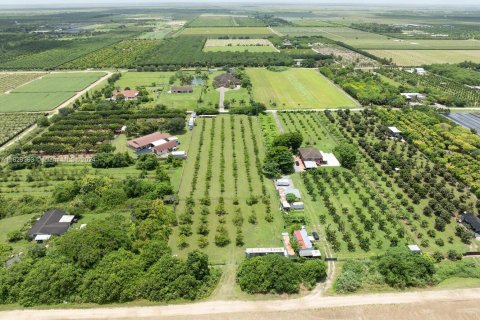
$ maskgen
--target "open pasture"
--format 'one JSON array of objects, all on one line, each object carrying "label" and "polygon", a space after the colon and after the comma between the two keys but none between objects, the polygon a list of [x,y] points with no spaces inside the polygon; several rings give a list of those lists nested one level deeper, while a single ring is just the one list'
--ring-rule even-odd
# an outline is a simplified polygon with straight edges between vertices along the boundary
[{"label": "open pasture", "polygon": [[[265,154],[260,126],[256,117],[238,116],[219,116],[213,119],[199,119],[193,131],[188,158],[185,164],[179,191],[179,203],[175,210],[180,224],[175,230],[170,242],[176,254],[184,257],[191,250],[200,248],[206,252],[213,263],[231,263],[239,260],[243,255],[245,247],[266,247],[279,245],[283,222],[279,212],[273,183],[265,178],[261,171],[261,162]],[[220,234],[224,235],[228,241],[217,246]],[[241,244],[237,242],[239,232],[243,235]],[[195,204],[189,209],[187,201]],[[255,199],[254,203],[247,204],[249,199]]]},{"label": "open pasture", "polygon": [[198,27],[196,28],[186,28],[180,31],[177,35],[204,36],[210,37],[231,36],[270,36],[275,34],[267,27]]},{"label": "open pasture", "polygon": [[253,85],[253,89],[254,99],[267,105],[267,108],[278,109],[284,109],[335,108],[339,107],[346,108],[352,108],[357,106],[354,100],[321,75],[317,70],[300,68],[296,69],[287,69],[283,71],[272,71],[261,68],[253,68],[247,70]]},{"label": "open pasture", "polygon": [[376,56],[387,59],[392,59],[393,63],[399,66],[415,66],[442,63],[460,63],[466,61],[470,61],[480,63],[480,50],[368,50],[368,52]]},{"label": "open pasture", "polygon": [[25,85],[13,90],[7,94],[0,94],[0,112],[23,112],[50,111],[95,81],[106,73],[101,72],[72,72],[68,73],[51,73],[39,79],[33,81]]},{"label": "open pasture", "polygon": [[333,40],[342,42],[361,49],[380,49],[378,50],[395,49],[403,50],[412,49],[433,50],[433,49],[456,50],[467,50],[480,49],[480,40],[417,40],[397,39],[378,34],[358,30],[346,27],[276,27],[275,30],[282,34],[290,36],[323,36]]},{"label": "open pasture", "polygon": [[4,93],[14,89],[45,74],[43,73],[0,73],[0,93]]}]

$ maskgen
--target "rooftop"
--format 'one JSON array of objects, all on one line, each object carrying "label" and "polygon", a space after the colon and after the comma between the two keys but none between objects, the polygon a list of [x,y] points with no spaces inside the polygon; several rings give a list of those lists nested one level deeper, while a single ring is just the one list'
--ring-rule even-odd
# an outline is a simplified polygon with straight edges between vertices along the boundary
[{"label": "rooftop", "polygon": [[298,152],[299,152],[301,158],[304,159],[311,159],[318,160],[322,161],[323,159],[322,155],[319,150],[318,150],[314,148],[299,148]]},{"label": "rooftop", "polygon": [[28,235],[33,237],[39,235],[60,235],[66,232],[69,228],[73,219],[71,215],[66,215],[65,211],[59,210],[51,210],[44,213],[27,232],[27,236]]},{"label": "rooftop", "polygon": [[154,133],[144,136],[128,141],[128,145],[134,148],[139,148],[144,147],[154,142],[159,140],[168,138],[169,136],[170,135],[164,133],[158,132],[154,132]]},{"label": "rooftop", "polygon": [[388,127],[389,130],[393,133],[397,134],[401,133],[401,131],[395,127]]}]

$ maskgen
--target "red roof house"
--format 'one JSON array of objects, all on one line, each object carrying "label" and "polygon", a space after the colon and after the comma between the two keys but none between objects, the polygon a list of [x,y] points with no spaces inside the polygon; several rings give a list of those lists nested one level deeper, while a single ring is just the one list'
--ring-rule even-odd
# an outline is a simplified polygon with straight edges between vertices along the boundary
[{"label": "red roof house", "polygon": [[169,135],[164,133],[158,132],[154,132],[154,133],[141,137],[128,141],[128,146],[138,151],[146,148],[152,146],[154,142],[170,137]]},{"label": "red roof house", "polygon": [[111,98],[112,100],[116,100],[118,95],[119,96],[121,95],[123,96],[125,100],[135,100],[138,96],[139,95],[139,91],[133,90],[127,90],[119,91],[117,90],[112,92],[112,96]]},{"label": "red roof house", "polygon": [[177,148],[178,142],[177,140],[172,140],[157,146],[153,147],[153,152],[158,155],[160,155],[173,151],[176,146]]}]

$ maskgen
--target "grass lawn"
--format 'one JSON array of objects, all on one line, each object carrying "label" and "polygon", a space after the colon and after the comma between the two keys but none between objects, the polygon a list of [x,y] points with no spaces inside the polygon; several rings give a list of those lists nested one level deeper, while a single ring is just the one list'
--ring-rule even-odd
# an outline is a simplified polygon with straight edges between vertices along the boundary
[{"label": "grass lawn", "polygon": [[480,63],[480,50],[369,50],[368,52],[374,55],[382,58],[391,59],[396,64],[400,66],[417,66],[427,64],[457,63],[469,61]]},{"label": "grass lawn", "polygon": [[0,242],[6,242],[7,240],[7,234],[12,231],[19,230],[36,214],[29,214],[27,215],[23,215],[5,218],[4,219],[0,219]]},{"label": "grass lawn", "polygon": [[19,86],[31,81],[45,74],[46,73],[0,73],[0,94],[16,88]]},{"label": "grass lawn", "polygon": [[204,47],[203,51],[206,52],[251,52],[255,53],[262,52],[278,52],[278,51],[275,47],[269,46],[211,46],[209,47]]},{"label": "grass lawn", "polygon": [[353,108],[358,106],[353,99],[320,74],[316,69],[293,68],[282,71],[271,71],[261,68],[251,68],[247,70],[252,82],[254,99],[267,105],[267,108],[278,109],[341,108]]},{"label": "grass lawn", "polygon": [[95,81],[106,74],[102,72],[63,72],[61,73],[51,73],[17,88],[6,94],[0,94],[0,112],[24,112],[49,111],[55,108]]},{"label": "grass lawn", "polygon": [[[201,106],[215,107],[219,102],[219,93],[215,91],[212,85],[213,78],[222,72],[216,72],[209,74],[209,80],[203,85],[199,85],[193,86],[193,93],[189,93],[175,94],[169,93],[171,86],[177,86],[182,84],[178,81],[171,85],[170,78],[175,75],[175,72],[125,72],[115,85],[123,89],[126,87],[134,88],[139,87],[143,87],[149,91],[151,96],[154,100],[153,104],[163,104],[170,107],[186,110],[193,110]],[[197,102],[201,96],[202,102]],[[185,73],[194,73],[185,71]]]},{"label": "grass lawn", "polygon": [[[261,137],[260,128],[256,118],[252,118],[253,136],[246,116],[220,116],[215,119],[199,119],[193,131],[190,145],[189,154],[184,170],[179,191],[180,202],[176,209],[177,217],[185,212],[185,199],[190,196],[193,187],[193,198],[195,202],[192,229],[193,234],[187,237],[188,247],[184,249],[178,247],[180,236],[179,227],[175,228],[174,233],[170,240],[174,253],[183,257],[191,250],[199,248],[197,229],[200,224],[200,201],[207,191],[211,201],[209,208],[210,213],[206,216],[208,220],[209,233],[207,237],[209,242],[208,246],[203,249],[209,256],[212,263],[217,264],[235,264],[243,257],[243,253],[246,247],[265,247],[282,245],[280,235],[283,224],[278,207],[273,182],[266,179],[262,181],[257,171],[253,143],[253,137]],[[216,228],[221,224],[220,217],[215,214],[214,210],[222,196],[224,198],[226,212],[224,225],[228,232],[230,243],[224,247],[218,247],[215,243]],[[265,193],[269,196],[269,202],[274,218],[274,222],[265,221],[266,212],[265,205],[262,201],[249,207],[246,203],[246,199],[251,195],[260,196]],[[236,228],[232,221],[236,208],[239,208],[244,219],[241,229],[243,233],[245,244],[239,247],[235,245]],[[222,193],[220,182],[221,153],[225,157],[225,185]],[[263,142],[257,138],[260,161],[264,156],[264,149]],[[238,181],[236,189],[233,175],[234,169],[234,159],[236,159],[238,170]],[[206,188],[206,177],[209,165],[212,170],[210,186]],[[252,212],[257,215],[257,224],[253,224],[247,221]],[[200,133],[205,125],[203,143],[199,151]],[[195,170],[199,171],[197,184],[192,183]],[[224,129],[224,151],[221,150],[222,138],[222,122]],[[198,153],[200,168],[195,169],[195,164]],[[239,204],[235,206],[234,201],[235,194],[238,198]],[[247,166],[251,176],[251,184],[248,180]],[[213,159],[209,160],[209,153],[211,147]],[[235,134],[235,144],[232,143],[232,134]],[[243,123],[244,133],[242,136],[241,127]],[[209,140],[213,133],[213,141]],[[263,193],[262,184],[266,189]],[[216,128],[212,130],[214,122]],[[232,157],[235,151],[236,158]],[[249,142],[244,145],[244,140]]]},{"label": "grass lawn", "polygon": [[247,35],[264,36],[275,35],[269,28],[265,27],[197,27],[195,28],[186,28],[179,32],[178,35],[192,35],[217,36],[221,36],[236,35],[234,36]]}]

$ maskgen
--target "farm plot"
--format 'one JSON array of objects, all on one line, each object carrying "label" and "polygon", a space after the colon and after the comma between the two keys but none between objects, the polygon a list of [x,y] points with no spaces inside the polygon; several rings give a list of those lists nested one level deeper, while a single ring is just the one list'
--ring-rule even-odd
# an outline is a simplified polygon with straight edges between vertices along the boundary
[{"label": "farm plot", "polygon": [[466,61],[470,61],[480,63],[480,50],[368,50],[368,52],[378,57],[392,60],[392,62],[399,66],[415,66],[432,64],[455,63],[460,63]]},{"label": "farm plot", "polygon": [[0,114],[0,146],[1,146],[16,136],[24,130],[32,125],[43,115],[39,113],[17,113],[15,114]]},{"label": "farm plot", "polygon": [[257,19],[245,16],[218,15],[202,15],[197,18],[188,24],[189,27],[236,27],[240,26],[244,27],[251,26],[249,27],[262,26],[266,26],[263,22]]},{"label": "farm plot", "polygon": [[132,68],[136,66],[137,59],[158,44],[159,40],[125,40],[81,57],[68,63],[61,67],[78,69],[89,68],[98,68],[117,67]]},{"label": "farm plot", "polygon": [[[443,176],[435,174],[434,164],[426,159],[414,146],[387,138],[385,125],[375,117],[340,111],[326,113],[307,113],[287,112],[279,114],[283,126],[286,131],[297,131],[307,134],[304,145],[313,145],[321,150],[329,151],[336,146],[351,139],[358,149],[356,168],[350,171],[342,168],[323,168],[319,170],[295,175],[294,180],[306,195],[305,200],[306,215],[318,230],[322,232],[338,257],[343,258],[363,257],[380,253],[390,247],[416,243],[425,251],[431,253],[438,250],[445,254],[449,249],[465,250],[472,239],[463,235],[462,227],[457,225],[451,212],[460,210],[454,204],[460,197],[469,206],[474,205],[477,198],[466,189],[459,189],[455,183],[448,183]],[[444,192],[449,194],[448,199],[441,205],[448,210],[440,209],[436,200],[436,192]],[[446,190],[436,190],[437,185],[442,187]],[[423,179],[412,178],[419,174]]]},{"label": "farm plot", "polygon": [[279,52],[268,39],[208,39],[205,44],[203,51],[206,52],[241,52],[245,51],[252,52]]},{"label": "farm plot", "polygon": [[230,36],[270,36],[275,34],[267,27],[198,27],[196,28],[186,28],[179,32],[178,35],[201,36],[211,37]]},{"label": "farm plot", "polygon": [[50,111],[71,97],[77,92],[83,89],[106,73],[101,72],[74,72],[70,73],[52,73],[13,90],[7,94],[0,94],[0,112],[22,112],[45,111]]},{"label": "farm plot", "polygon": [[323,36],[333,40],[342,42],[361,49],[377,49],[381,50],[392,49],[399,49],[403,50],[410,49],[420,49],[424,50],[429,49],[462,50],[467,50],[480,49],[480,40],[408,40],[392,38],[386,36],[345,27],[276,27],[275,30],[282,34],[290,36]]},{"label": "farm plot", "polygon": [[315,69],[286,69],[283,71],[271,71],[266,69],[256,68],[246,70],[252,80],[254,99],[267,105],[268,108],[279,109],[338,108],[336,107],[348,108],[352,108],[357,106],[353,99],[324,77]]},{"label": "farm plot", "polygon": [[15,89],[19,86],[36,79],[45,74],[46,73],[35,73],[0,73],[0,93],[4,93],[11,90]]},{"label": "farm plot", "polygon": [[283,220],[278,209],[278,203],[273,183],[264,178],[261,165],[264,155],[264,149],[260,127],[255,117],[239,116],[220,116],[213,119],[199,119],[193,132],[188,159],[185,166],[179,191],[179,203],[176,209],[179,225],[175,230],[170,242],[176,253],[182,256],[186,255],[188,251],[199,248],[206,252],[213,263],[228,263],[238,261],[243,255],[244,247],[261,247],[278,246],[283,224]]},{"label": "farm plot", "polygon": [[372,67],[380,65],[378,62],[374,60],[363,55],[343,47],[333,45],[321,44],[316,44],[312,49],[316,52],[323,55],[331,55],[335,57],[337,61],[343,65],[348,65],[353,64],[359,67]]}]

